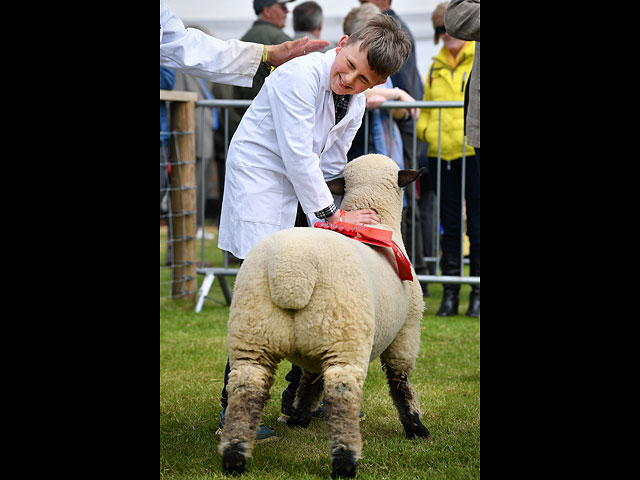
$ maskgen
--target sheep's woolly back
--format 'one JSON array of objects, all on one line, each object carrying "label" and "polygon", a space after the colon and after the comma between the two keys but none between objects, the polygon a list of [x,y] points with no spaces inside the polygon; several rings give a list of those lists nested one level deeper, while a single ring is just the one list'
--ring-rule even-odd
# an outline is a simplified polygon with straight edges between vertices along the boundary
[{"label": "sheep's woolly back", "polygon": [[369,154],[357,158],[347,164],[344,170],[346,189],[341,208],[348,211],[371,208],[376,210],[381,219],[381,223],[399,234],[402,214],[403,193],[398,184],[398,177],[399,167],[388,157],[378,154]]}]

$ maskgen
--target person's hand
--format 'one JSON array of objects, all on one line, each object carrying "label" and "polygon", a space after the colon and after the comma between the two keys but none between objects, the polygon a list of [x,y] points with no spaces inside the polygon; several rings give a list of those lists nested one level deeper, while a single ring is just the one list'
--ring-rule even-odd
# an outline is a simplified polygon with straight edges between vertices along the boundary
[{"label": "person's hand", "polygon": [[[360,209],[362,210],[350,211],[345,211],[342,221],[348,223],[359,225],[375,225],[380,223],[380,219],[375,210],[371,209]],[[340,220],[340,209],[334,215],[325,219],[330,223],[334,223]]]},{"label": "person's hand", "polygon": [[[397,87],[393,89],[396,90],[397,94],[396,100],[406,102],[414,102],[415,100],[411,95],[404,90]],[[400,112],[402,112],[402,117],[406,116],[407,110],[409,115],[412,118],[419,118],[420,110],[416,108],[411,109],[404,110],[396,109],[394,111],[394,118],[400,117]],[[395,113],[398,112],[398,115]]]},{"label": "person's hand", "polygon": [[325,40],[313,39],[315,40],[310,40],[308,36],[296,40],[288,41],[278,45],[267,45],[267,62],[269,65],[277,67],[296,57],[320,50],[328,46],[329,42]]},{"label": "person's hand", "polygon": [[372,110],[377,108],[383,103],[388,100],[385,96],[372,93],[373,94],[366,95],[366,107],[368,110]]},{"label": "person's hand", "polygon": [[[366,107],[369,111],[377,108],[384,102],[393,100],[405,102],[414,102],[415,100],[412,96],[405,91],[397,87],[391,88],[381,88],[372,88],[365,91],[366,103]],[[420,110],[416,108],[406,109],[397,109],[392,109],[392,114],[395,120],[401,120],[411,118],[419,118]]]}]

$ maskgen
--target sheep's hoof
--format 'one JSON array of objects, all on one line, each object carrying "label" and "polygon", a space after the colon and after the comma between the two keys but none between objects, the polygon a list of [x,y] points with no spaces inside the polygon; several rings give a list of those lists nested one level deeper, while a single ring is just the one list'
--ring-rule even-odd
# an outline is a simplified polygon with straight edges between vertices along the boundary
[{"label": "sheep's hoof", "polygon": [[356,476],[357,462],[353,453],[348,450],[340,449],[332,454],[332,465],[333,469],[331,474],[332,478],[353,478]]},{"label": "sheep's hoof", "polygon": [[423,425],[417,415],[415,415],[414,421],[405,426],[406,437],[410,439],[416,438],[430,438],[430,433],[427,428]]},{"label": "sheep's hoof", "polygon": [[223,456],[223,472],[226,474],[239,475],[244,473],[246,469],[246,460],[243,454],[238,451],[234,449],[228,449]]}]

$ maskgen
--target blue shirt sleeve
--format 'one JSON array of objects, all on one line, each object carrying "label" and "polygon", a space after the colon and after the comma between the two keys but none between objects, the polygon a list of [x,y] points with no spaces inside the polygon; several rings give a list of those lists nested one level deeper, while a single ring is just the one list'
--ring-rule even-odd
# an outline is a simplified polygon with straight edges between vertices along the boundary
[{"label": "blue shirt sleeve", "polygon": [[169,68],[160,65],[160,89],[170,90],[174,88],[173,87],[175,82],[175,72]]}]

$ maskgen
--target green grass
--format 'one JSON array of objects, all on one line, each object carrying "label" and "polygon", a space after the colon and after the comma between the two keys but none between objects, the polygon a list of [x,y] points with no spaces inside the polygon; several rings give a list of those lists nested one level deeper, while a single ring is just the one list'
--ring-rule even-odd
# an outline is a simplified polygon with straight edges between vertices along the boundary
[{"label": "green grass", "polygon": [[[475,479],[480,477],[480,321],[465,316],[470,286],[462,286],[460,311],[461,315],[445,318],[435,316],[442,294],[442,287],[432,283],[422,326],[420,355],[410,378],[419,395],[423,414],[422,420],[433,436],[428,440],[407,440],[388,393],[386,379],[377,360],[371,364],[364,387],[363,409],[367,416],[361,423],[364,457],[359,463],[357,479]],[[221,460],[217,450],[219,438],[215,433],[220,413],[220,395],[227,356],[225,340],[228,307],[207,300],[201,314],[193,313],[193,302],[160,300],[160,477],[167,479],[229,479],[221,473]],[[264,412],[264,422],[276,431],[278,439],[255,447],[244,478],[248,480],[281,479],[329,479],[331,472],[327,439],[323,422],[315,419],[307,429],[292,429],[276,421],[279,413],[280,396],[286,385],[284,378],[291,365],[285,361],[280,364],[269,401]],[[206,243],[207,260],[220,266],[221,257],[212,240]],[[209,296],[222,300],[223,296],[216,280]]]}]

